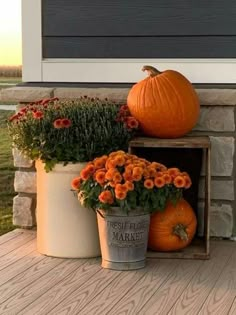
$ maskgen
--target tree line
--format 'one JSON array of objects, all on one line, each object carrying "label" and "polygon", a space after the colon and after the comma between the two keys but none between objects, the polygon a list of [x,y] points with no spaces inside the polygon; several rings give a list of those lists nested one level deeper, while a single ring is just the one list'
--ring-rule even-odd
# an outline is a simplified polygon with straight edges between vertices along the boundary
[{"label": "tree line", "polygon": [[1,66],[0,64],[0,77],[22,77],[22,66]]}]

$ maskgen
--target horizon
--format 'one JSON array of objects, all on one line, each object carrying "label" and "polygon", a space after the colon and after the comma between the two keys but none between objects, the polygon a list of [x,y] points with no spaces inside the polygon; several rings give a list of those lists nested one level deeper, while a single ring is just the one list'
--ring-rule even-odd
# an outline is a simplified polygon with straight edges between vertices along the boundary
[{"label": "horizon", "polygon": [[0,31],[0,67],[6,66],[13,67],[17,67],[22,66],[22,45],[21,22],[21,0],[9,0],[1,4],[0,5],[0,26],[1,24]]}]

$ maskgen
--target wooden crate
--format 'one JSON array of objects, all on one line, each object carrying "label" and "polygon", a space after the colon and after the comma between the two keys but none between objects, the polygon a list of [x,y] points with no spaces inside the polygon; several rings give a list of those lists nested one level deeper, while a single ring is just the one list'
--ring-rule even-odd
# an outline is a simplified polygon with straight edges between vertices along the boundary
[{"label": "wooden crate", "polygon": [[204,153],[205,165],[205,192],[204,223],[204,233],[203,237],[195,237],[191,244],[186,248],[182,250],[174,252],[164,252],[148,251],[147,256],[149,258],[175,258],[198,259],[209,259],[210,254],[209,241],[209,233],[210,235],[209,226],[210,192],[210,140],[208,136],[186,136],[186,137],[174,139],[164,139],[144,137],[138,137],[132,140],[129,144],[129,152],[135,154],[135,149],[140,148],[199,148],[203,149]]}]

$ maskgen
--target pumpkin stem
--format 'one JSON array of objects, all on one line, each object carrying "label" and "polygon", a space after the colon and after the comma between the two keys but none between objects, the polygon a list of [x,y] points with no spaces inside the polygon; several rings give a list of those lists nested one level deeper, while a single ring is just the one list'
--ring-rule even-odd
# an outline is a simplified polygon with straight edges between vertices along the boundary
[{"label": "pumpkin stem", "polygon": [[142,69],[142,71],[147,71],[149,76],[151,77],[155,77],[155,76],[160,74],[163,73],[159,71],[154,67],[148,65],[144,65]]},{"label": "pumpkin stem", "polygon": [[173,229],[173,233],[179,237],[180,237],[180,239],[184,241],[188,241],[188,235],[186,231],[186,227],[182,224],[177,224]]}]

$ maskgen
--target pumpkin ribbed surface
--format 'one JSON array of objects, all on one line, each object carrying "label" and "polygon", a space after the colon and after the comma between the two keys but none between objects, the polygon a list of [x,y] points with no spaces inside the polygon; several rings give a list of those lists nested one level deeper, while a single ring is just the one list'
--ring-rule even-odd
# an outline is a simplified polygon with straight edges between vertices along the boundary
[{"label": "pumpkin ribbed surface", "polygon": [[187,246],[192,240],[196,231],[197,222],[195,214],[192,208],[186,200],[182,199],[175,206],[169,202],[163,212],[158,212],[154,213],[151,217],[149,235],[148,247],[153,250],[160,251],[173,251],[181,249]]},{"label": "pumpkin ribbed surface", "polygon": [[[200,108],[198,97],[192,85],[183,75],[176,71],[168,70],[161,73],[148,77],[134,85],[131,89],[128,95],[127,102],[130,112],[140,123],[141,128],[146,135],[164,138],[174,138],[182,136],[190,131],[196,124],[199,116]],[[155,68],[149,67],[155,70]]]}]

